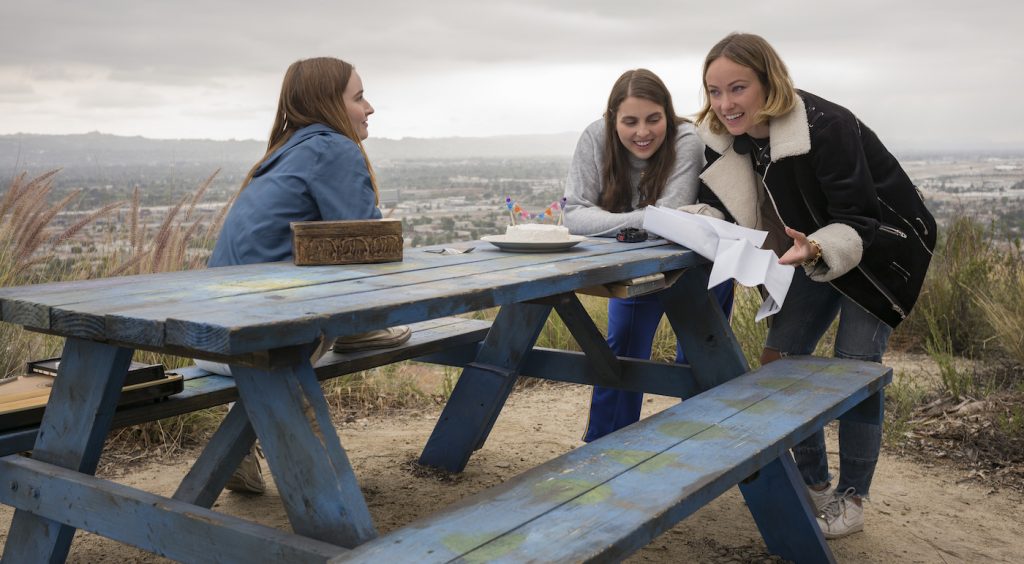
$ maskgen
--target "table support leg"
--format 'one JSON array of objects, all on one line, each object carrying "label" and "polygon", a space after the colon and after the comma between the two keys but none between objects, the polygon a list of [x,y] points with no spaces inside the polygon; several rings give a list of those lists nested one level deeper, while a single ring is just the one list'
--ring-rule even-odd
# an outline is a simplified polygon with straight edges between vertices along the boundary
[{"label": "table support leg", "polygon": [[600,331],[578,298],[575,294],[566,294],[564,299],[555,304],[555,309],[586,356],[591,369],[590,374],[594,384],[612,387],[622,386],[622,367],[620,361],[611,350],[604,335]]},{"label": "table support leg", "polygon": [[688,268],[676,283],[659,294],[670,323],[675,333],[681,340],[684,352],[700,390],[704,391],[749,371],[749,366],[720,306],[707,286],[710,269],[710,265]]},{"label": "table support leg", "polygon": [[[87,474],[94,474],[107,436],[133,352],[129,349],[72,338],[68,338],[65,343],[58,375],[51,392],[50,405],[67,406],[63,409],[44,411],[32,458]],[[64,562],[76,530],[18,509],[13,518],[2,559],[2,563],[41,562]]]},{"label": "table support leg", "polygon": [[516,381],[520,366],[528,351],[532,349],[552,309],[550,305],[526,303],[519,303],[502,307],[482,345],[475,361],[465,367],[419,459],[419,463],[460,473],[465,467],[472,452],[483,445]]},{"label": "table support leg", "polygon": [[770,552],[797,563],[836,562],[817,523],[802,479],[791,455],[787,452],[764,467],[751,479],[740,484],[740,490]]},{"label": "table support leg", "polygon": [[218,497],[234,471],[255,442],[256,437],[243,403],[237,400],[198,459],[193,465],[174,494],[173,499],[207,508],[211,507]]},{"label": "table support leg", "polygon": [[[294,531],[298,534],[349,548],[357,546],[377,536],[369,512],[346,454],[335,431],[321,387],[308,360],[303,360],[294,366],[267,370],[232,365],[232,371],[245,409],[260,441]],[[310,345],[309,350],[297,355],[303,359],[308,359],[314,347]]]}]

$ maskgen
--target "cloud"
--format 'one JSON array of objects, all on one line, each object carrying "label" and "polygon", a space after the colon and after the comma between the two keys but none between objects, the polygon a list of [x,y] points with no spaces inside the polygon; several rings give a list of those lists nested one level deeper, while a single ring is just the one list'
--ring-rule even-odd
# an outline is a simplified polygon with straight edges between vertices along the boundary
[{"label": "cloud", "polygon": [[[70,2],[37,0],[5,4],[0,22],[0,102],[8,106],[0,134],[30,126],[59,131],[61,124],[92,122],[91,129],[152,136],[154,130],[189,134],[193,127],[213,137],[265,136],[284,69],[295,59],[321,55],[339,56],[356,64],[379,113],[370,121],[373,135],[402,136],[478,135],[581,130],[594,114],[615,77],[624,69],[646,66],[659,73],[672,89],[682,112],[695,110],[699,103],[700,65],[709,47],[730,31],[754,31],[772,41],[789,66],[798,85],[849,106],[884,135],[923,143],[941,136],[972,140],[1005,139],[1024,145],[1024,106],[1016,99],[1024,84],[1024,45],[1018,30],[1024,7],[1012,0],[984,2],[862,0],[853,4],[788,0],[732,5],[654,0],[632,7],[617,1],[468,0],[345,2],[309,2],[286,7],[279,2],[230,0],[145,3],[113,0]],[[135,111],[178,121],[160,125],[153,118],[139,119]],[[17,116],[21,108],[37,112],[30,123]],[[951,119],[952,107],[970,118]],[[117,118],[118,107],[132,120]]]}]

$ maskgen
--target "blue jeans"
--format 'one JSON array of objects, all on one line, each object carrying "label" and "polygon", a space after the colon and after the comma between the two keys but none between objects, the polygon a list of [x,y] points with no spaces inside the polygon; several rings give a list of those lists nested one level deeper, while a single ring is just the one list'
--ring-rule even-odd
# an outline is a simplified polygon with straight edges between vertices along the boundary
[{"label": "blue jeans", "polygon": [[[633,298],[610,298],[608,309],[608,345],[617,356],[650,360],[654,335],[665,311],[657,292]],[[589,442],[639,420],[643,398],[642,393],[598,386],[594,386],[587,426],[583,440]],[[731,313],[733,298],[733,281],[728,281],[711,289],[727,316]],[[685,363],[685,356],[677,339],[676,363]]]},{"label": "blue jeans", "polygon": [[[802,268],[797,268],[783,308],[771,318],[766,347],[787,355],[810,355],[837,315],[839,320],[834,349],[834,357],[881,362],[892,329],[827,283],[814,282],[805,275]],[[837,490],[843,492],[852,487],[858,496],[867,497],[881,447],[882,426],[841,420],[839,430],[840,474]],[[793,448],[794,457],[805,483],[809,485],[822,485],[830,481],[823,428]]]}]

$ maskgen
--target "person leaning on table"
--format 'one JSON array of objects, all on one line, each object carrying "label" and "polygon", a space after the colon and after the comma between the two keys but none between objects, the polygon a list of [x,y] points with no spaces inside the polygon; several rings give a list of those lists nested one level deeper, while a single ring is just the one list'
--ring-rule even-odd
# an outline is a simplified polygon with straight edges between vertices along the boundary
[{"label": "person leaning on table", "polygon": [[[368,118],[375,111],[364,95],[362,80],[351,64],[336,58],[321,57],[301,60],[290,65],[285,74],[266,153],[250,170],[226,218],[208,263],[212,267],[292,260],[291,221],[380,219],[382,215],[377,206],[379,201],[376,183],[362,144],[368,136]],[[338,338],[332,348],[339,352],[396,346],[408,340],[411,333],[408,327],[401,326]],[[228,490],[252,493],[265,492],[265,483],[254,446],[226,485]],[[196,359],[197,367],[230,376],[230,366]]]},{"label": "person leaning on table", "polygon": [[[812,94],[794,88],[786,67],[776,51],[760,36],[736,33],[723,38],[706,56],[703,73],[705,102],[697,118],[698,130],[707,147],[698,204],[685,209],[733,221],[769,232],[766,246],[780,255],[781,264],[798,266],[782,310],[772,318],[761,360],[764,364],[790,354],[810,354],[838,313],[839,319],[834,356],[880,362],[892,330],[909,312],[917,298],[935,243],[935,224],[911,180],[874,133],[847,109]],[[836,538],[863,530],[862,500],[867,498],[880,448],[882,426],[842,420],[840,424],[840,473],[837,488],[831,488],[823,429],[793,448],[795,460],[819,513],[818,522],[826,538]]]},{"label": "person leaning on table", "polygon": [[[657,75],[645,68],[624,72],[613,85],[603,118],[590,124],[580,138],[571,163],[565,190],[566,203],[565,224],[573,234],[614,237],[621,228],[642,228],[645,208],[650,205],[674,207],[695,202],[699,182],[698,173],[703,164],[702,145],[689,121],[676,116],[669,91]],[[617,356],[649,359],[656,330],[665,311],[657,293],[631,298],[610,298],[608,308],[608,345]],[[639,420],[643,393],[594,386],[584,441],[589,442]],[[716,286],[714,293],[727,316],[731,310],[733,295],[732,281]],[[686,362],[681,346],[677,341],[676,363]]]}]

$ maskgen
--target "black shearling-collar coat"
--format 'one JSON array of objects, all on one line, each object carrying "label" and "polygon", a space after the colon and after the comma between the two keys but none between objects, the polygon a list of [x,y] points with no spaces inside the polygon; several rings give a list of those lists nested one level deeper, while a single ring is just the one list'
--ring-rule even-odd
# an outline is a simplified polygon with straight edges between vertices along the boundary
[{"label": "black shearling-collar coat", "polygon": [[[763,178],[754,168],[749,139],[736,139],[728,134],[713,134],[705,125],[697,130],[706,144],[707,165],[701,176],[702,184],[697,204],[682,209],[732,220],[744,226],[764,229],[781,221],[819,243],[822,249],[822,261],[806,270],[812,280],[829,283],[893,328],[905,319],[918,297],[936,241],[936,225],[914,184],[880,140],[847,109],[809,93],[798,90],[797,108],[770,121],[770,155],[759,155],[764,159]],[[774,209],[776,217],[766,217]]]}]

